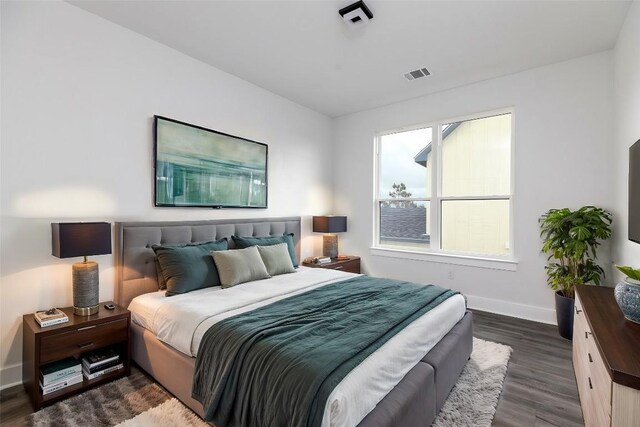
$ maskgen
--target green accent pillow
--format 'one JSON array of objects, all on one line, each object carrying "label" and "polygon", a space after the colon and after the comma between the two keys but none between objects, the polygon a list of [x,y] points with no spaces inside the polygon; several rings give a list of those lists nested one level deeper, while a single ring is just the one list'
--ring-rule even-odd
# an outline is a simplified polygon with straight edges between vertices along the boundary
[{"label": "green accent pillow", "polygon": [[290,258],[294,267],[298,267],[298,262],[295,250],[295,247],[293,238],[294,234],[291,233],[280,236],[256,237],[247,237],[231,236],[238,250],[252,246],[270,246],[282,243],[287,243]]},{"label": "green accent pillow", "polygon": [[155,245],[151,247],[156,254],[167,289],[166,296],[170,296],[187,293],[199,289],[220,285],[220,281],[216,267],[210,255],[211,251],[224,251],[228,249],[228,242],[225,238],[217,241],[177,246],[167,246]]},{"label": "green accent pillow", "polygon": [[222,251],[217,251],[211,252],[211,256],[218,270],[222,288],[226,288],[234,286],[241,283],[268,278],[270,277],[258,251],[257,247],[253,246],[245,249]]},{"label": "green accent pillow", "polygon": [[278,245],[266,246],[256,246],[269,275],[272,276],[295,272],[288,250],[286,243],[276,244]]}]

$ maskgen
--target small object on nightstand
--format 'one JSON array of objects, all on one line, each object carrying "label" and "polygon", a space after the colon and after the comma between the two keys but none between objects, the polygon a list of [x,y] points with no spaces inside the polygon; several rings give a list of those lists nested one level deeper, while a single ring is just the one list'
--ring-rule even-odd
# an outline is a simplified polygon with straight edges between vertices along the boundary
[{"label": "small object on nightstand", "polygon": [[42,328],[59,324],[68,322],[69,320],[66,314],[62,311],[56,308],[52,308],[45,311],[38,311],[34,313],[34,317],[37,322]]},{"label": "small object on nightstand", "polygon": [[303,263],[306,264],[326,264],[332,262],[331,258],[327,257],[308,257],[304,259]]},{"label": "small object on nightstand", "polygon": [[108,304],[104,304],[104,307],[108,310],[114,310],[115,308],[115,304],[111,303],[106,303]]}]

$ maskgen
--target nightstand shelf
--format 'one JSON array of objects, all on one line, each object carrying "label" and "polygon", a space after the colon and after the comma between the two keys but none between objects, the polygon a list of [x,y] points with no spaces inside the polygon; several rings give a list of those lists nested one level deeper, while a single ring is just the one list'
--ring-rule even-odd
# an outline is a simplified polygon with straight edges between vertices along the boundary
[{"label": "nightstand shelf", "polygon": [[330,263],[321,264],[307,263],[302,264],[307,267],[340,270],[347,272],[359,274],[361,273],[360,262],[360,257],[354,256],[348,256],[348,259],[343,260],[339,260],[334,258]]},{"label": "nightstand shelf", "polygon": [[[89,316],[77,316],[73,314],[73,307],[62,308],[69,318],[69,322],[63,324],[42,328],[35,320],[33,314],[23,315],[23,383],[35,410],[47,405],[123,376],[130,375],[130,312],[118,305],[113,311],[102,308],[104,303],[100,303],[100,309],[97,314]],[[124,367],[117,371],[112,372],[91,380],[84,378],[82,382],[43,396],[40,387],[40,371],[43,365],[64,359],[71,356],[78,358],[84,353],[112,346],[118,348]]]}]

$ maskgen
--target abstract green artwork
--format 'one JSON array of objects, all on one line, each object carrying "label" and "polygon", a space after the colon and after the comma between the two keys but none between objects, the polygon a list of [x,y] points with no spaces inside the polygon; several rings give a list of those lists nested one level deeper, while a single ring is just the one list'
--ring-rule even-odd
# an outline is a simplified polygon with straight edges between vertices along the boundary
[{"label": "abstract green artwork", "polygon": [[267,169],[268,145],[159,116],[155,116],[155,206],[166,206],[226,208],[267,208]]}]

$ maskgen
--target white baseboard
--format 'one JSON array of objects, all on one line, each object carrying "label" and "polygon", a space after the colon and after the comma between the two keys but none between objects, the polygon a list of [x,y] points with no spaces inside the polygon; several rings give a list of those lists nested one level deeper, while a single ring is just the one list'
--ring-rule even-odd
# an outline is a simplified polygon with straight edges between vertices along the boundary
[{"label": "white baseboard", "polygon": [[17,364],[9,366],[0,369],[0,390],[4,390],[4,389],[18,385],[22,383],[22,364]]},{"label": "white baseboard", "polygon": [[540,307],[522,304],[501,300],[482,297],[465,294],[468,300],[469,309],[470,308],[508,316],[518,318],[549,324],[557,325],[555,310],[547,308]]}]

